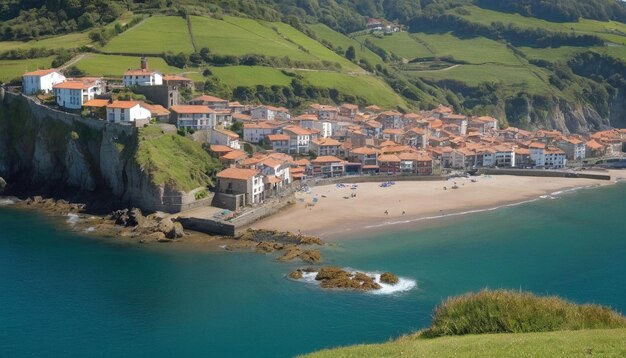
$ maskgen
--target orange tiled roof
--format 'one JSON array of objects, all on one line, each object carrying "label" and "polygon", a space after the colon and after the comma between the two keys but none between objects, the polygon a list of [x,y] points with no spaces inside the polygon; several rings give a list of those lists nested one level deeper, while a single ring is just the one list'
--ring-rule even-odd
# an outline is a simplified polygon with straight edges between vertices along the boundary
[{"label": "orange tiled roof", "polygon": [[179,114],[208,114],[213,113],[215,112],[206,106],[200,105],[175,105],[170,107],[171,110]]},{"label": "orange tiled roof", "polygon": [[258,171],[254,169],[230,168],[228,168],[216,174],[218,178],[232,179],[241,180],[247,180],[253,177],[258,174]]}]

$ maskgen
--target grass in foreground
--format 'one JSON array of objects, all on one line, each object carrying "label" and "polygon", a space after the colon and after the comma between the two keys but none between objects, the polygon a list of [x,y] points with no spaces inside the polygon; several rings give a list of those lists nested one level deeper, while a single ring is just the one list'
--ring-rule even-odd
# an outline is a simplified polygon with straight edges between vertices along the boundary
[{"label": "grass in foreground", "polygon": [[560,357],[564,358],[577,357],[626,357],[626,329],[601,330],[562,331],[554,332],[507,334],[472,335],[456,337],[444,337],[433,339],[427,339],[409,336],[390,343],[370,345],[361,345],[344,348],[320,351],[306,356],[311,358],[338,357],[508,357]]},{"label": "grass in foreground", "polygon": [[613,357],[626,357],[626,318],[615,311],[596,305],[578,305],[556,297],[541,297],[528,293],[503,290],[483,291],[450,298],[435,309],[432,326],[422,331],[385,344],[363,345],[321,351],[310,355],[310,357],[394,357],[398,356],[427,357],[571,357],[590,355]]},{"label": "grass in foreground", "polygon": [[288,86],[291,82],[293,78],[286,75],[280,70],[271,67],[257,66],[227,66],[225,67],[211,67],[210,69],[214,75],[226,84],[233,88],[237,86],[245,86],[252,87],[258,85],[270,86],[275,85]]},{"label": "grass in foreground", "polygon": [[161,128],[155,124],[144,128],[140,129],[137,151],[135,157],[139,165],[151,175],[152,182],[156,185],[168,185],[175,189],[187,191],[212,184],[211,174],[220,169],[221,165],[206,152],[198,143],[174,133],[163,133]]}]

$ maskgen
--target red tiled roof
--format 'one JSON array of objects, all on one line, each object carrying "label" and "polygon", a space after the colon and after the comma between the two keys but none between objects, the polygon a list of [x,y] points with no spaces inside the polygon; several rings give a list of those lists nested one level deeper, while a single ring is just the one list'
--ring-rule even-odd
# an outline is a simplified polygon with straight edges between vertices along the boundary
[{"label": "red tiled roof", "polygon": [[218,178],[234,179],[241,180],[247,180],[253,177],[258,174],[258,171],[254,169],[229,168],[228,168],[216,174]]},{"label": "red tiled roof", "polygon": [[22,75],[24,76],[45,76],[54,72],[60,72],[56,69],[43,69],[39,70],[36,70],[31,72],[27,72]]},{"label": "red tiled roof", "polygon": [[200,105],[175,105],[170,107],[171,110],[176,113],[181,114],[208,114],[213,113],[215,112],[206,106]]}]

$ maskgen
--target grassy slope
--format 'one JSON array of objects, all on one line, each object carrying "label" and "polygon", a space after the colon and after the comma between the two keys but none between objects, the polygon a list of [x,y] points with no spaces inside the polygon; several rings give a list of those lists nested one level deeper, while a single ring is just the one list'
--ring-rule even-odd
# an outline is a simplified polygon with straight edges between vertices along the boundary
[{"label": "grassy slope", "polygon": [[414,36],[423,43],[426,43],[431,50],[439,57],[450,56],[457,60],[459,60],[473,64],[494,63],[519,66],[520,62],[508,48],[503,43],[480,37],[475,38],[461,39],[449,33],[445,34],[425,34],[421,33]]},{"label": "grassy slope", "polygon": [[[92,54],[86,54],[84,58],[79,61],[76,66],[86,72],[87,75],[100,76],[121,77],[126,69],[132,69],[139,68],[140,56],[122,56],[114,55]],[[170,66],[161,58],[156,58],[150,57],[148,61],[149,68],[155,69],[167,73],[180,73],[184,71],[179,68]]]},{"label": "grassy slope", "polygon": [[340,47],[345,51],[348,47],[353,46],[355,49],[357,60],[362,58],[374,65],[383,63],[380,57],[356,40],[333,30],[324,24],[319,23],[308,25],[309,29],[314,32],[318,39],[328,41],[335,47]]},{"label": "grassy slope", "polygon": [[225,67],[211,67],[212,73],[225,83],[231,87],[242,86],[250,86],[248,87],[259,85],[269,86],[274,85],[282,85],[286,86],[290,84],[292,80],[292,78],[286,75],[279,70],[270,67],[254,66],[229,66]]},{"label": "grassy slope", "polygon": [[111,40],[106,46],[102,48],[102,52],[117,53],[156,54],[170,51],[174,53],[182,52],[189,53],[193,52],[193,47],[187,27],[186,21],[181,17],[167,16],[154,16],[147,19],[143,22],[124,32]]},{"label": "grassy slope", "polygon": [[370,103],[378,105],[385,108],[394,108],[397,106],[406,107],[406,103],[403,98],[396,94],[388,85],[378,78],[367,75],[350,75],[338,73],[319,71],[320,72],[300,71],[299,73],[304,77],[306,81],[315,86],[330,88],[335,88],[344,93],[351,94],[364,98]]},{"label": "grassy slope", "polygon": [[38,69],[49,68],[54,57],[44,57],[46,58],[41,58],[22,60],[0,60],[0,81],[7,81],[11,80],[15,78],[21,77],[24,72],[31,71]]},{"label": "grassy slope", "polygon": [[209,185],[212,179],[206,174],[218,165],[199,144],[189,139],[182,137],[175,133],[163,134],[159,127],[155,125],[140,129],[137,151],[135,157],[139,165],[151,174],[153,183],[157,185],[169,184],[175,188],[186,191]]},{"label": "grassy slope", "polygon": [[427,57],[431,57],[435,55],[427,48],[418,42],[407,33],[405,31],[388,36],[362,35],[358,37],[360,41],[365,41],[367,38],[377,46],[400,57],[408,59]]},{"label": "grassy slope", "polygon": [[621,357],[626,356],[626,329],[563,331],[553,332],[506,334],[472,335],[431,339],[418,338],[413,336],[405,337],[393,342],[374,345],[361,345],[345,348],[321,351],[306,357],[395,357],[399,356],[416,357],[561,357],[565,358],[589,356],[610,357]]},{"label": "grassy slope", "polygon": [[511,23],[523,28],[534,28],[538,27],[555,32],[570,32],[574,31],[578,34],[590,34],[598,36],[607,41],[626,45],[626,24],[613,21],[605,22],[594,20],[582,19],[578,22],[558,23],[535,18],[525,17],[518,14],[513,14],[494,11],[473,6],[463,7],[471,13],[469,15],[457,14],[471,21],[487,25],[497,21],[507,24]]},{"label": "grassy slope", "polygon": [[16,41],[6,41],[0,42],[0,52],[16,49],[21,49],[40,48],[44,47],[50,49],[56,49],[65,48],[67,49],[79,47],[90,44],[91,40],[89,39],[88,32],[79,32],[38,40],[34,40],[26,42]]}]

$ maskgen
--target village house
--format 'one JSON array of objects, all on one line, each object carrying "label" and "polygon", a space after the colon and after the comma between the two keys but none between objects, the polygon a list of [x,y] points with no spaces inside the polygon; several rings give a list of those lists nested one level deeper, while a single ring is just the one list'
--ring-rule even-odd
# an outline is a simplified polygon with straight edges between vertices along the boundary
[{"label": "village house", "polygon": [[182,76],[170,74],[165,74],[167,75],[163,75],[163,84],[172,87],[180,87],[192,89],[194,88],[194,84],[192,80],[189,78]]},{"label": "village house", "polygon": [[320,120],[337,120],[339,112],[338,108],[334,106],[317,104],[311,104],[306,112],[309,114],[314,114],[318,116]]},{"label": "village house", "polygon": [[203,105],[175,105],[170,108],[172,121],[174,122],[179,129],[192,130],[208,130],[215,127],[216,123],[215,111],[214,111]]},{"label": "village house", "polygon": [[459,128],[458,129],[457,133],[463,135],[467,134],[467,130],[468,124],[467,117],[463,115],[452,114],[448,114],[443,116],[439,119],[445,124],[443,125],[455,125]]},{"label": "village house", "polygon": [[149,109],[145,108],[140,102],[134,101],[111,101],[106,107],[106,118],[108,122],[121,124],[128,123],[143,124],[148,123],[152,115]]},{"label": "village house", "polygon": [[370,30],[381,31],[382,31],[384,23],[384,19],[372,18],[368,18],[366,26],[366,29]]},{"label": "village house", "polygon": [[218,159],[222,157],[226,154],[233,151],[234,149],[224,145],[210,145],[210,155],[215,158],[219,158]]},{"label": "village house", "polygon": [[397,155],[400,160],[400,172],[404,174],[432,175],[432,159],[427,153],[423,152],[412,152],[404,152]]},{"label": "village house", "polygon": [[276,190],[288,185],[291,184],[292,180],[290,174],[290,166],[284,161],[274,158],[270,157],[262,160],[259,166],[261,173],[272,180],[269,181],[269,187],[266,182],[266,188]]},{"label": "village house", "polygon": [[386,173],[392,175],[400,173],[400,166],[401,160],[397,155],[393,154],[383,154],[378,156],[377,160],[379,168],[379,173]]},{"label": "village house", "polygon": [[309,152],[309,145],[311,138],[311,131],[298,126],[292,126],[283,127],[283,133],[289,136],[289,149],[288,154],[303,154]]},{"label": "village house", "polygon": [[271,134],[267,136],[267,140],[269,141],[272,146],[272,150],[279,153],[286,153],[286,154],[290,153],[290,136],[286,134]]},{"label": "village house", "polygon": [[146,86],[163,85],[163,75],[158,71],[148,69],[147,60],[145,57],[142,57],[140,61],[140,69],[130,69],[125,72],[123,76],[123,82],[126,87],[139,86]]},{"label": "village house", "polygon": [[363,168],[370,165],[369,169],[375,169],[371,167],[374,166],[378,169],[378,161],[377,163],[378,150],[368,147],[361,147],[350,150],[348,157],[351,162],[357,162],[362,164]]},{"label": "village house", "polygon": [[289,111],[286,108],[269,106],[265,105],[261,105],[251,109],[251,118],[255,120],[288,120],[290,117]]},{"label": "village house", "polygon": [[216,193],[216,201],[219,207],[236,211],[245,206],[261,203],[264,199],[264,187],[263,176],[255,169],[227,168],[217,174]]},{"label": "village house", "polygon": [[53,91],[56,98],[56,102],[58,106],[69,109],[81,109],[84,103],[95,98],[96,95],[100,95],[102,92],[102,84],[100,79],[94,78],[86,78],[80,79],[70,80],[53,85]]},{"label": "village house", "polygon": [[353,119],[355,118],[359,111],[359,106],[355,104],[343,103],[339,108],[339,113],[341,116]]},{"label": "village house", "polygon": [[604,156],[606,152],[606,147],[594,139],[591,139],[585,143],[585,152],[587,157],[596,158],[598,158]]},{"label": "village house", "polygon": [[226,129],[220,128],[215,128],[211,131],[210,144],[220,145],[224,145],[234,149],[240,149],[239,136],[238,134]]},{"label": "village house", "polygon": [[556,142],[556,146],[565,152],[566,158],[569,160],[580,160],[585,159],[585,142],[579,138],[572,136],[566,136]]},{"label": "village house", "polygon": [[567,161],[565,152],[557,147],[549,147],[545,149],[545,155],[544,164],[545,168],[552,169],[561,169],[565,167]]},{"label": "village house", "polygon": [[258,143],[265,139],[269,135],[277,132],[279,128],[276,124],[272,123],[264,122],[253,122],[249,123],[244,123],[243,128],[243,139],[247,142],[254,143]]},{"label": "village house", "polygon": [[330,177],[335,177],[344,175],[344,161],[334,156],[321,156],[311,161],[313,168],[313,176]]},{"label": "village house", "polygon": [[248,156],[246,152],[240,150],[234,149],[224,154],[219,158],[222,163],[224,167],[228,167],[240,165],[241,162],[248,158]]},{"label": "village house", "polygon": [[425,148],[428,143],[428,139],[427,130],[423,128],[415,127],[407,131],[404,135],[404,143],[412,147],[419,148]]},{"label": "village house", "polygon": [[403,124],[403,117],[402,113],[395,111],[385,111],[380,114],[378,119],[381,124],[383,129],[398,129],[402,128]]},{"label": "village house", "polygon": [[339,155],[340,150],[341,142],[331,138],[321,138],[317,139],[310,140],[310,150],[318,156],[335,156]]},{"label": "village house", "polygon": [[23,76],[22,85],[23,93],[29,95],[36,94],[41,92],[46,93],[52,92],[54,85],[64,82],[66,79],[62,73],[55,69],[48,69],[44,70],[39,70],[25,73]]},{"label": "village house", "polygon": [[529,151],[530,159],[534,167],[543,168],[545,165],[545,151],[546,147],[544,143],[534,142],[528,146]]},{"label": "village house", "polygon": [[236,113],[241,113],[245,111],[246,106],[243,105],[236,101],[232,102],[229,102],[228,104],[228,108],[233,114]]},{"label": "village house", "polygon": [[156,104],[149,104],[142,102],[140,102],[141,106],[149,110],[151,114],[151,117],[155,119],[160,122],[167,123],[169,120],[170,114],[171,112],[164,107],[160,105]]},{"label": "village house", "polygon": [[402,142],[404,137],[404,130],[400,129],[388,128],[389,129],[384,129],[382,133],[382,138],[386,140],[390,140],[395,142],[398,143]]},{"label": "village house", "polygon": [[189,101],[189,105],[204,105],[214,110],[229,110],[229,104],[228,100],[225,100],[217,97],[206,95],[201,95],[203,96],[196,97]]}]

